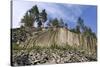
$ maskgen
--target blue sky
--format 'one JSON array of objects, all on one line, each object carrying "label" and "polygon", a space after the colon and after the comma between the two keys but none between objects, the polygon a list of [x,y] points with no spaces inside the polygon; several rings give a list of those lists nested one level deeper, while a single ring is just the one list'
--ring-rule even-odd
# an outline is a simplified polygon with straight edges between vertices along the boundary
[{"label": "blue sky", "polygon": [[12,20],[13,20],[12,24],[12,28],[20,27],[20,22],[27,10],[31,9],[33,7],[31,6],[37,5],[38,7],[40,12],[43,10],[41,9],[46,9],[46,11],[48,15],[48,19],[50,18],[54,19],[52,18],[58,18],[58,19],[62,18],[63,19],[65,23],[67,23],[69,28],[71,28],[75,27],[78,17],[80,16],[84,19],[84,23],[85,25],[90,27],[92,30],[92,31],[96,33],[97,31],[97,13],[96,15],[97,11],[97,7],[96,6],[84,5],[67,4],[61,3],[49,3],[41,2],[27,1],[19,1],[15,0],[14,2],[13,0],[13,16]]}]

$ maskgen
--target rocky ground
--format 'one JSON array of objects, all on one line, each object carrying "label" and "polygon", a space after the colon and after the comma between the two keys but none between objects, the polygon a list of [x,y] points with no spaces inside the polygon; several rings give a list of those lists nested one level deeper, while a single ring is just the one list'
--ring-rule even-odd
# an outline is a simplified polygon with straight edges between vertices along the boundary
[{"label": "rocky ground", "polygon": [[[34,31],[34,33],[32,33],[30,29],[30,32],[28,28],[28,30],[24,29],[26,30],[20,29],[22,30],[17,30],[16,32],[15,29],[12,33],[12,55],[11,53],[12,62],[11,62],[13,66],[17,66],[32,65],[47,64],[59,64],[68,63],[83,62],[97,61],[97,54],[96,52],[98,51],[92,50],[91,53],[87,51],[91,51],[88,49],[86,49],[88,50],[84,49],[86,51],[83,51],[80,47],[80,49],[75,49],[75,51],[72,47],[68,47],[68,45],[63,48],[64,47],[58,47],[58,44],[56,44],[55,45],[55,41],[60,42],[64,41],[65,40],[67,39],[65,38],[66,39],[62,39],[66,36],[63,36],[66,34],[64,33],[66,32],[62,31],[63,33],[60,34],[60,36],[58,39],[54,36],[56,36],[55,33],[56,35],[55,31],[50,30],[50,31],[47,32],[43,31],[38,31],[38,33]],[[42,48],[36,47],[37,46],[36,44],[42,44],[39,46],[44,45],[46,46],[49,42],[50,46],[49,44],[50,47],[44,48],[40,49]],[[36,46],[33,46],[33,42],[34,43]],[[60,37],[63,37],[63,38],[61,38]],[[56,39],[58,40],[53,40]],[[53,43],[54,41],[54,44],[51,43]],[[20,47],[18,46],[21,45]],[[80,50],[81,50],[82,50],[81,52]],[[24,47],[21,47],[22,46]]]},{"label": "rocky ground", "polygon": [[75,51],[62,50],[56,49],[46,49],[38,50],[40,49],[36,50],[38,49],[34,49],[30,51],[24,50],[19,50],[21,51],[17,50],[13,50],[12,59],[12,65],[17,66],[28,65],[32,65],[47,64],[57,64],[68,63],[79,62],[83,62],[96,61],[97,59],[96,54],[94,55],[90,55],[83,53],[85,52]]}]

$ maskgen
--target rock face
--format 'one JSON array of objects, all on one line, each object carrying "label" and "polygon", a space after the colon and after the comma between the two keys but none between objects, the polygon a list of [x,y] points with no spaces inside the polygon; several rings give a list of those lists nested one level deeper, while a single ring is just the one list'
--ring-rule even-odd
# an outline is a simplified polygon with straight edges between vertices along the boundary
[{"label": "rock face", "polygon": [[89,38],[82,35],[83,34],[78,34],[71,32],[67,29],[63,28],[57,28],[53,29],[55,28],[50,28],[50,29],[42,31],[43,32],[39,31],[41,32],[33,32],[33,36],[27,39],[25,43],[23,43],[25,44],[21,46],[25,47],[30,48],[34,46],[35,45],[37,45],[43,47],[50,47],[52,45],[57,44],[59,46],[63,46],[68,45],[77,47],[75,46],[81,46],[82,48],[89,49],[90,50],[95,49],[96,45],[96,39],[92,37],[89,37]]},{"label": "rock face", "polygon": [[[32,49],[34,50],[29,51],[31,52],[21,50],[21,51],[16,53],[16,49],[13,53],[13,54],[12,58],[13,56],[12,65],[16,66],[31,65],[46,64],[59,64],[66,63],[81,62],[96,61],[97,60],[96,57],[92,56],[94,55],[88,56],[83,54],[83,53],[76,51],[61,50],[57,49],[52,49],[54,50],[50,49],[46,49],[38,50]],[[93,57],[95,58],[92,58]]]}]

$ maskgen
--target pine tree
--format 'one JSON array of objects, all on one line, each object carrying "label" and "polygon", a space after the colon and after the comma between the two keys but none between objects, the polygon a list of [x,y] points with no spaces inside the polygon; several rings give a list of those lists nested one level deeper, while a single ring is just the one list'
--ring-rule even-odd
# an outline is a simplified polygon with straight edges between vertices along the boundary
[{"label": "pine tree", "polygon": [[44,22],[47,20],[47,14],[45,10],[44,8],[40,14],[40,19],[41,17],[43,23]]},{"label": "pine tree", "polygon": [[25,13],[25,15],[21,21],[21,23],[25,23],[25,26],[28,27],[32,27],[33,25],[33,23],[37,17],[38,17],[39,13],[37,5],[34,6],[29,10]]},{"label": "pine tree", "polygon": [[57,18],[56,18],[52,20],[52,25],[55,27],[59,27],[59,22]]},{"label": "pine tree", "polygon": [[60,27],[64,27],[64,22],[62,18],[61,17],[59,25]]},{"label": "pine tree", "polygon": [[82,18],[80,16],[77,21],[77,27],[78,25],[80,32],[81,30],[84,31],[84,22]]}]

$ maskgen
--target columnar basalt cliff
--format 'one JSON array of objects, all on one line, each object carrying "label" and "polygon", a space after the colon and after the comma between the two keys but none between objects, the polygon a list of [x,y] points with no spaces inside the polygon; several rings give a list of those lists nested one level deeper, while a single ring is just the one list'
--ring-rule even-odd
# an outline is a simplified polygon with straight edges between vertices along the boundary
[{"label": "columnar basalt cliff", "polygon": [[85,49],[92,50],[93,49],[94,50],[95,49],[97,45],[96,44],[97,40],[91,36],[89,37],[87,37],[80,33],[79,34],[75,33],[72,32],[65,28],[49,28],[49,29],[41,31],[35,32],[33,32],[33,35],[27,39],[26,40],[23,44],[22,42],[20,46],[23,47],[30,48],[34,46],[46,47],[50,47],[52,45],[63,46],[67,46],[68,45],[74,47],[80,47],[80,49]]}]

